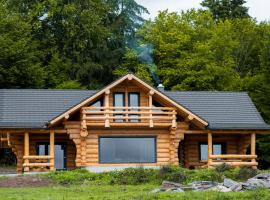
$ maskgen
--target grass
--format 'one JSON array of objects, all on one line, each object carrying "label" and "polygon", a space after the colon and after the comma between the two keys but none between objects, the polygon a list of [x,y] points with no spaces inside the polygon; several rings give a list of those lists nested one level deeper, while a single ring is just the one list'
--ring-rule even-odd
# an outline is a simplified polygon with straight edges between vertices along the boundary
[{"label": "grass", "polygon": [[205,192],[195,192],[173,193],[169,192],[163,193],[150,193],[154,189],[159,188],[160,184],[163,180],[169,180],[179,182],[185,184],[197,180],[203,180],[222,181],[225,176],[240,181],[248,178],[263,171],[254,171],[246,169],[236,169],[216,170],[212,169],[196,170],[189,170],[177,167],[165,167],[159,170],[138,168],[137,169],[131,168],[116,172],[100,173],[90,173],[85,170],[78,169],[71,171],[50,173],[45,176],[54,182],[53,186],[28,188],[0,188],[0,199],[15,200],[30,200],[34,199],[45,200],[81,200],[104,199],[114,199],[119,200],[132,199],[136,200],[145,199],[172,199],[199,200],[203,199],[224,200],[235,200],[247,199],[270,200],[270,190],[262,189],[253,191],[224,193],[207,191]]},{"label": "grass", "polygon": [[235,199],[238,200],[242,199],[244,200],[248,199],[259,200],[270,200],[270,194],[269,190],[260,190],[237,193],[233,192],[228,193],[212,192],[196,192],[174,193],[155,193],[155,194],[148,192],[153,189],[158,187],[158,185],[147,184],[137,185],[98,185],[84,184],[79,186],[75,185],[69,186],[58,186],[54,187],[34,188],[0,188],[1,200],[32,200],[36,199],[43,200],[83,200],[106,199],[117,200],[132,199],[136,200],[147,199],[172,199],[199,200],[206,199],[227,200],[231,200]]}]

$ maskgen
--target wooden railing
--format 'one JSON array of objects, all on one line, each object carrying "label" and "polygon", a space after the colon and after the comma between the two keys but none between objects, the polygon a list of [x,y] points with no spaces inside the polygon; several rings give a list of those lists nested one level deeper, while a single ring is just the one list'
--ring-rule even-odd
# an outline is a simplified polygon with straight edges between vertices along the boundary
[{"label": "wooden railing", "polygon": [[33,156],[23,156],[24,161],[26,160],[28,161],[23,164],[23,167],[50,167],[54,165],[55,164],[50,162],[50,161],[52,158],[51,156],[47,155],[35,155]]},{"label": "wooden railing", "polygon": [[209,161],[210,166],[215,166],[219,165],[223,163],[227,164],[231,166],[248,166],[255,167],[259,164],[256,161],[257,155],[239,155],[231,154],[228,154],[224,155],[211,155],[209,156],[210,162]]},{"label": "wooden railing", "polygon": [[85,120],[86,125],[104,125],[105,127],[109,127],[112,125],[119,126],[123,126],[132,124],[136,124],[139,126],[146,125],[150,127],[154,127],[155,125],[164,126],[169,126],[176,127],[176,115],[177,113],[175,109],[171,107],[82,107],[82,120]]}]

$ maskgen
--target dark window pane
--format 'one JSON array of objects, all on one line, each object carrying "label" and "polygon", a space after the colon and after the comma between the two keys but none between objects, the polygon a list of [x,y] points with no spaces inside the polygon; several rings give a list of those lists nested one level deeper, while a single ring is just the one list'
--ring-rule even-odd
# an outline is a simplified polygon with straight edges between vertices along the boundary
[{"label": "dark window pane", "polygon": [[[139,107],[140,105],[140,100],[139,93],[129,93],[129,107]],[[137,114],[131,114],[128,116],[132,117],[132,119],[128,121],[133,122],[138,122],[139,120],[135,118],[137,118],[140,116]],[[139,111],[139,109],[129,109],[132,111]]]},{"label": "dark window pane", "polygon": [[[206,144],[200,144],[200,160],[208,160],[208,145]],[[213,144],[213,148],[212,146],[213,151],[213,155],[216,155],[225,154],[225,149],[223,144]]]},{"label": "dark window pane", "polygon": [[[125,98],[124,93],[114,93],[114,107],[124,107],[125,105]],[[124,115],[122,114],[117,114],[113,115],[115,116],[120,119],[115,119],[115,122],[123,122],[123,119]],[[123,113],[121,112],[125,110],[121,109],[115,109],[116,112]]]},{"label": "dark window pane", "polygon": [[200,160],[208,160],[208,145],[206,144],[201,144],[200,147]]},{"label": "dark window pane", "polygon": [[99,155],[100,163],[152,163],[156,162],[156,141],[154,137],[150,138],[134,138],[136,137],[130,138],[131,137],[123,138],[116,137],[114,138],[100,138],[99,147]]}]

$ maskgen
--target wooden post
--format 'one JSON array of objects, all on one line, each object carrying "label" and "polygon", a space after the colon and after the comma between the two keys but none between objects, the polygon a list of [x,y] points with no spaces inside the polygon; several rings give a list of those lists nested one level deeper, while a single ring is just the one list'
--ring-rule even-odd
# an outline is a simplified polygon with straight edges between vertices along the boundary
[{"label": "wooden post", "polygon": [[176,128],[173,128],[173,126],[170,130],[170,164],[173,164],[171,165],[175,164],[175,140],[176,136],[175,138],[176,132]]},{"label": "wooden post", "polygon": [[208,167],[210,167],[212,162],[212,157],[211,159],[212,153],[212,148],[213,144],[212,137],[212,133],[210,132],[208,132]]},{"label": "wooden post", "polygon": [[148,103],[150,108],[149,111],[149,127],[151,128],[154,126],[153,121],[153,117],[152,119],[153,113],[152,115],[153,109],[152,111],[153,103],[153,99],[154,91],[152,90],[150,90],[149,95],[149,103]]},{"label": "wooden post", "polygon": [[[254,155],[255,157],[256,153],[256,133],[251,133],[251,155]],[[254,158],[250,161],[254,163],[255,161],[256,163],[256,159]],[[252,166],[252,168],[256,169],[258,167],[256,166]]]},{"label": "wooden post", "polygon": [[50,171],[53,171],[54,169],[54,153],[55,135],[54,130],[50,130]]},{"label": "wooden post", "polygon": [[[29,156],[29,134],[30,133],[26,132],[24,134],[24,156]],[[29,172],[29,167],[24,167],[24,171],[27,172]],[[29,164],[29,159],[25,159],[24,162],[25,164]]]},{"label": "wooden post", "polygon": [[105,127],[108,127],[106,128],[110,127],[109,114],[108,115],[109,109],[109,98],[110,90],[107,90],[105,93],[105,112],[107,112],[105,115]]}]

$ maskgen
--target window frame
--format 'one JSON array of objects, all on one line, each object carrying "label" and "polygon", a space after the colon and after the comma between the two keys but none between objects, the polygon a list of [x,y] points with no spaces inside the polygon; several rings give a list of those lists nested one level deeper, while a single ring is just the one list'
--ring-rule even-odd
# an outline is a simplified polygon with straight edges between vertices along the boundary
[{"label": "window frame", "polygon": [[118,93],[119,94],[123,95],[123,107],[127,106],[126,105],[125,94],[125,92],[114,92],[113,95],[113,107],[117,107],[115,105],[116,100],[115,99],[115,97]]},{"label": "window frame", "polygon": [[[99,164],[138,164],[153,163],[157,163],[157,136],[99,136],[98,139],[98,160]],[[104,138],[153,138],[154,140],[154,161],[152,162],[102,162],[101,159],[101,153],[100,155],[101,149],[101,139]]]},{"label": "window frame", "polygon": [[[140,93],[138,92],[128,92],[128,107],[132,107],[130,103],[131,103],[130,98],[132,94],[136,94],[138,98],[137,104],[139,105],[135,107],[140,107]],[[136,123],[136,122],[140,122],[140,118],[139,120],[140,115],[138,114],[129,114],[129,116],[136,116],[139,118],[137,119],[130,119],[129,122]],[[140,109],[129,109],[129,111],[140,111]]]},{"label": "window frame", "polygon": [[[221,152],[222,154],[226,154],[227,150],[227,148],[226,143],[222,142],[216,142],[212,144],[212,151],[213,153],[213,149],[214,145],[221,145]],[[199,161],[202,162],[206,161],[209,159],[205,160],[202,160],[201,157],[201,145],[207,145],[207,149],[208,147],[208,143],[206,142],[199,142],[198,145],[199,153],[198,158],[199,156]]]}]

